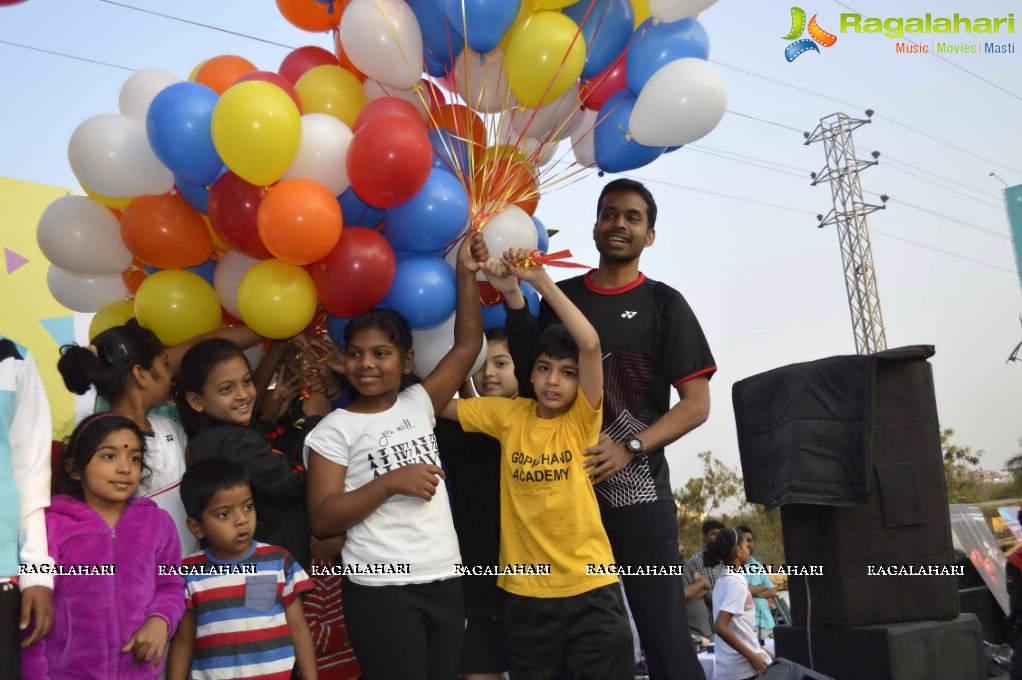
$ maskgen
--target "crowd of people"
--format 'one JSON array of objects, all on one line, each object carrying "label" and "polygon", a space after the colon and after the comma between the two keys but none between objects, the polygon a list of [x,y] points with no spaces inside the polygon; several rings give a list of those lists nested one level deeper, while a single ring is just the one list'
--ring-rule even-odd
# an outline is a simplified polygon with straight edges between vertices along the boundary
[{"label": "crowd of people", "polygon": [[[257,367],[250,367],[244,348],[263,341],[244,327],[229,328],[168,348],[135,322],[106,330],[85,346],[64,346],[57,365],[68,389],[81,395],[94,388],[101,408],[81,421],[64,443],[50,486],[50,419],[31,354],[8,340],[2,340],[0,496],[19,500],[0,507],[0,658],[18,657],[24,678],[499,678],[632,678],[636,672],[636,647],[651,678],[704,678],[689,629],[717,638],[717,678],[739,680],[763,670],[770,656],[758,643],[769,627],[759,603],[774,595],[771,584],[731,573],[751,561],[752,530],[707,523],[705,546],[683,567],[665,448],[709,417],[709,379],[717,368],[699,323],[680,292],[639,272],[639,257],[655,240],[656,203],[646,187],[631,180],[614,180],[600,194],[593,237],[600,255],[599,268],[557,284],[523,252],[489,253],[481,236],[463,240],[456,262],[458,294],[453,346],[426,377],[413,375],[412,332],[402,315],[382,308],[353,318],[344,327],[342,349],[315,335],[270,343]],[[467,380],[484,338],[476,278],[480,270],[505,299],[507,327],[486,333],[486,362]],[[518,287],[527,280],[544,296],[540,314],[532,316]],[[176,418],[158,412],[173,396]],[[653,565],[658,575],[628,574]]]}]

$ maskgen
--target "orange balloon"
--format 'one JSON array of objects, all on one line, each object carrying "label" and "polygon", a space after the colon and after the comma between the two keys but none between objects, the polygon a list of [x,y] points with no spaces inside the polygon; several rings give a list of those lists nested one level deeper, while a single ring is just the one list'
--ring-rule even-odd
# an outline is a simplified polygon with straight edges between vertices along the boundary
[{"label": "orange balloon", "polygon": [[317,0],[277,0],[278,9],[288,22],[300,29],[312,32],[326,32],[338,28],[346,2],[339,0],[332,2],[321,2]]},{"label": "orange balloon", "polygon": [[131,295],[134,296],[137,292],[138,288],[144,281],[147,275],[143,268],[145,264],[136,257],[130,266],[121,273],[122,280]]},{"label": "orange balloon", "polygon": [[195,76],[195,82],[205,85],[221,95],[239,79],[242,75],[259,70],[254,64],[246,59],[233,55],[221,55],[207,60],[198,70]]},{"label": "orange balloon", "polygon": [[429,113],[429,127],[447,129],[455,132],[456,136],[462,139],[471,145],[474,157],[478,157],[487,146],[487,133],[485,125],[480,115],[464,105],[456,104],[445,104],[438,106]]},{"label": "orange balloon", "polygon": [[488,161],[480,165],[473,178],[473,188],[472,205],[478,209],[485,207],[485,212],[494,213],[511,204],[516,205],[530,215],[534,214],[539,202],[539,188],[537,179],[529,164],[519,162],[512,159],[502,158]]},{"label": "orange balloon", "polygon": [[145,264],[162,269],[182,269],[200,264],[209,259],[213,250],[213,244],[202,215],[177,193],[137,197],[124,212],[121,221],[122,238],[129,251]]},{"label": "orange balloon", "polygon": [[269,190],[259,206],[257,216],[257,226],[261,240],[269,251],[279,260],[295,265],[307,265],[322,259],[333,250],[339,240],[343,226],[340,204],[330,190],[318,182],[308,179],[296,178],[281,181]]}]

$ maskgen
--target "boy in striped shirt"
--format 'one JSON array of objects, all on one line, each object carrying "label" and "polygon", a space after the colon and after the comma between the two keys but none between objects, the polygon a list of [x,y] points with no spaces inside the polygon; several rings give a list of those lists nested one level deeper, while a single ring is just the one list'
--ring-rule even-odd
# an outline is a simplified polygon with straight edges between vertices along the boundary
[{"label": "boy in striped shirt", "polygon": [[180,489],[190,531],[203,543],[204,551],[184,558],[181,571],[185,578],[186,612],[171,645],[168,668],[168,680],[212,680],[216,679],[289,680],[296,665],[305,680],[319,678],[312,639],[304,617],[300,594],[314,587],[307,574],[285,549],[254,541],[256,514],[247,472],[241,465],[224,459],[209,459],[190,468],[183,477]]}]

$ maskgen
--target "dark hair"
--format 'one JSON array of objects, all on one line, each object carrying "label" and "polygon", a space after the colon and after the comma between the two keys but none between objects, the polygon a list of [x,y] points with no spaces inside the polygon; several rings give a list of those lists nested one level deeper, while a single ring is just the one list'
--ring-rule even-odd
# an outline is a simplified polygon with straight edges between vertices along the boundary
[{"label": "dark hair", "polygon": [[739,533],[737,529],[728,529],[724,528],[712,541],[708,541],[703,548],[703,562],[708,567],[714,567],[720,564],[730,563],[734,559],[736,550],[739,540]]},{"label": "dark hair", "polygon": [[538,336],[536,345],[534,362],[544,355],[552,359],[571,359],[577,361],[579,356],[577,345],[563,324],[552,324],[544,329]]},{"label": "dark hair", "polygon": [[247,469],[236,461],[220,458],[211,458],[195,464],[189,467],[182,478],[180,488],[180,496],[188,517],[198,522],[202,522],[202,514],[217,493],[243,485],[250,485],[250,477]]},{"label": "dark hair", "polygon": [[[354,317],[345,327],[343,333],[345,347],[349,346],[355,335],[361,331],[373,329],[380,331],[389,341],[395,345],[402,356],[402,360],[412,348],[413,342],[412,330],[406,319],[399,312],[389,309],[374,309]],[[419,381],[419,377],[402,373],[400,389],[404,389]]]},{"label": "dark hair", "polygon": [[84,496],[81,479],[73,479],[71,473],[77,473],[83,477],[86,468],[93,458],[101,443],[112,433],[124,430],[130,430],[137,436],[140,442],[142,461],[142,476],[140,483],[148,479],[151,471],[146,462],[147,443],[144,434],[134,421],[121,415],[106,412],[87,416],[79,422],[72,433],[63,443],[62,464],[53,485],[56,491],[66,493],[80,498]]},{"label": "dark hair", "polygon": [[648,230],[654,229],[657,215],[657,207],[651,192],[641,183],[632,179],[620,178],[612,181],[605,185],[600,194],[597,206],[597,221],[599,221],[605,197],[612,193],[636,193],[646,202],[646,213],[648,225]]},{"label": "dark hair", "polygon": [[508,342],[508,334],[505,328],[501,327],[493,327],[485,332],[485,337],[487,342]]},{"label": "dark hair", "polygon": [[125,324],[108,329],[97,335],[92,341],[96,354],[87,348],[72,344],[64,345],[60,348],[61,356],[56,365],[68,390],[79,395],[84,394],[94,385],[99,395],[108,401],[114,401],[123,394],[132,377],[132,368],[137,365],[152,370],[157,358],[167,349],[153,332],[140,326],[134,318]]},{"label": "dark hair", "polygon": [[755,539],[755,535],[752,529],[748,526],[744,524],[740,524],[735,527],[739,535],[748,534],[752,535]]},{"label": "dark hair", "polygon": [[210,373],[219,365],[237,356],[247,363],[247,359],[239,347],[229,340],[213,338],[198,343],[189,349],[183,357],[176,386],[175,397],[181,422],[189,438],[195,437],[199,429],[199,414],[191,407],[186,397],[189,392],[201,394]]},{"label": "dark hair", "polygon": [[703,536],[707,536],[712,530],[717,529],[721,530],[725,529],[725,525],[721,521],[714,519],[707,519],[702,525],[701,529]]}]

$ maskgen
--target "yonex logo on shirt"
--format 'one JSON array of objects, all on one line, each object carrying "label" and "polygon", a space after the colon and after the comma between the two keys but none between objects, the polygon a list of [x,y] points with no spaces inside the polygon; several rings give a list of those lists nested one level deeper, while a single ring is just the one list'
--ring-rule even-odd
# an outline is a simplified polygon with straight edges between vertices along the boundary
[{"label": "yonex logo on shirt", "polygon": [[636,316],[638,312],[634,311],[626,311],[622,313],[621,317],[624,318],[630,319]]}]

